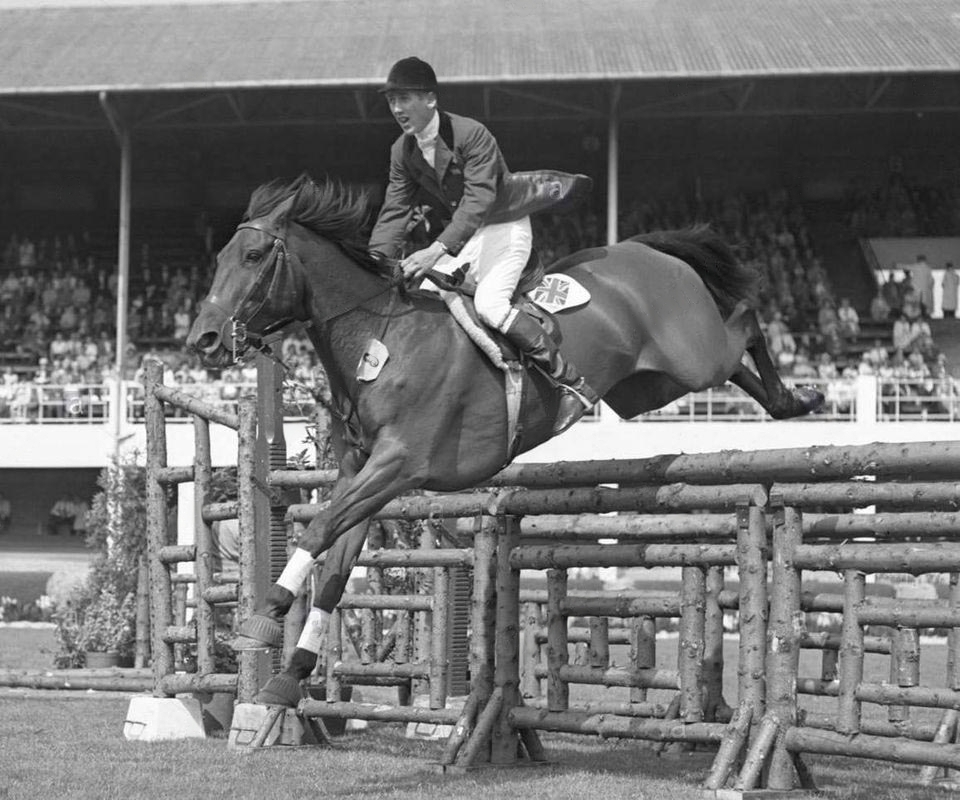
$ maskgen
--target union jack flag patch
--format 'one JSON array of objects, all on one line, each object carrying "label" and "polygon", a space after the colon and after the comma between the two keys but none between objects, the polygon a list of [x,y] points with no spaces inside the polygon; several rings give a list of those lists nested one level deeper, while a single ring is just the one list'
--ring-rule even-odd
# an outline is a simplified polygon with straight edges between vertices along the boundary
[{"label": "union jack flag patch", "polygon": [[546,275],[542,282],[527,295],[531,301],[550,312],[556,312],[584,305],[590,298],[589,292],[578,282],[569,276],[561,274]]}]

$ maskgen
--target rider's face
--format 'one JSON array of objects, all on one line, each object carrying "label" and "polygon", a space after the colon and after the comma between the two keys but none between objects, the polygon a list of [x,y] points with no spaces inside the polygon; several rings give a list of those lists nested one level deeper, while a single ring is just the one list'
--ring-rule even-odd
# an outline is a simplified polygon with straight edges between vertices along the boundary
[{"label": "rider's face", "polygon": [[437,100],[435,93],[410,90],[388,91],[386,98],[391,112],[405,134],[418,134],[425,128],[432,118],[436,108]]}]

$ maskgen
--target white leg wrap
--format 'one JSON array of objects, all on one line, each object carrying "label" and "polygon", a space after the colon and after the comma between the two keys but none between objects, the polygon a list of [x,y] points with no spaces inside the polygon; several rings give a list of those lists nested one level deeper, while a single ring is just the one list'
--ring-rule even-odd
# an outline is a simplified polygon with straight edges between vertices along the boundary
[{"label": "white leg wrap", "polygon": [[330,613],[315,607],[311,608],[296,646],[316,654],[319,654],[321,639],[325,631],[326,626]]},{"label": "white leg wrap", "polygon": [[309,552],[301,548],[297,548],[294,552],[277,581],[278,585],[287,589],[294,594],[298,593],[313,567],[314,560]]}]

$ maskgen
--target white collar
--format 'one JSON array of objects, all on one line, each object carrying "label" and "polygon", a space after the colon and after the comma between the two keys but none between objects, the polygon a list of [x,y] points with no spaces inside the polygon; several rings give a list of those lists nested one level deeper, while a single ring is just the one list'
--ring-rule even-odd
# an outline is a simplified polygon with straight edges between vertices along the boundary
[{"label": "white collar", "polygon": [[434,115],[421,132],[414,134],[419,145],[425,145],[433,142],[437,137],[439,133],[440,118],[438,111],[434,110]]}]

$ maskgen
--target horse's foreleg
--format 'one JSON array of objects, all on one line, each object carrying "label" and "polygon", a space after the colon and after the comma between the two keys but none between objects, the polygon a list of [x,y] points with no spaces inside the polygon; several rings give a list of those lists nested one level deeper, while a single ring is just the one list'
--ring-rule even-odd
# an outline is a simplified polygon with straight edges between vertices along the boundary
[{"label": "horse's foreleg", "polygon": [[322,639],[329,621],[330,615],[343,595],[351,572],[356,563],[366,539],[369,521],[365,520],[339,537],[328,551],[312,594],[312,605],[289,663],[283,672],[273,677],[263,686],[256,699],[260,703],[295,707],[301,698],[300,682],[310,676],[317,664]]},{"label": "horse's foreleg", "polygon": [[747,326],[748,336],[747,353],[751,356],[757,368],[758,375],[753,373],[747,366],[741,363],[728,380],[742,389],[755,399],[776,419],[786,419],[804,415],[819,408],[824,400],[823,394],[817,390],[807,387],[799,387],[792,389],[785,386],[769,354],[765,338],[760,328],[755,312],[751,311],[743,315],[743,324]]},{"label": "horse's foreleg", "polygon": [[[341,467],[341,475],[334,489],[329,506],[312,520],[280,576],[268,591],[263,605],[241,626],[240,635],[252,641],[238,643],[242,646],[279,646],[282,642],[282,620],[313,568],[314,560],[318,555],[333,546],[339,538],[383,507],[387,502],[406,490],[419,485],[408,468],[407,448],[398,442],[383,442],[354,475],[350,464]],[[360,547],[364,539],[358,537]]]}]

